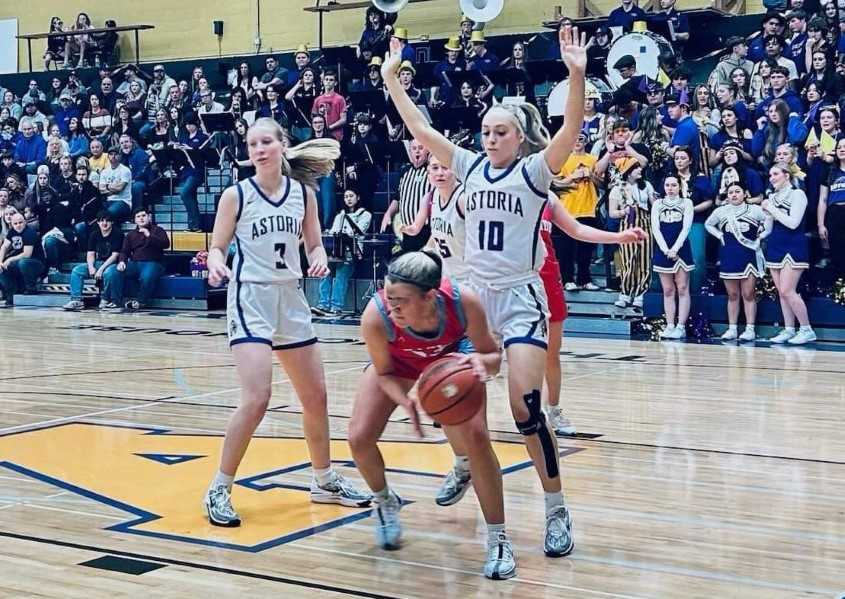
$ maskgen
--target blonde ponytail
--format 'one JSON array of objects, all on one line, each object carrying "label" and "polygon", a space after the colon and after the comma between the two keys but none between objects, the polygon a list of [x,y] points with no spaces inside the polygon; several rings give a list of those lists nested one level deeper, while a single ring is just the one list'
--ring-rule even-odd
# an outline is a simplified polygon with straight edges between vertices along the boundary
[{"label": "blonde ponytail", "polygon": [[546,148],[550,142],[550,135],[547,129],[543,124],[541,114],[535,106],[529,103],[524,103],[519,105],[505,104],[496,104],[491,110],[500,109],[509,114],[524,138],[520,148],[520,155],[525,156],[539,152]]},{"label": "blonde ponytail", "polygon": [[[287,147],[282,157],[282,173],[312,188],[316,188],[318,179],[329,174],[334,170],[335,162],[340,156],[340,145],[338,141],[332,138],[320,138],[306,141],[294,147]],[[263,117],[256,120],[252,127],[266,127],[276,132],[278,138],[288,144],[290,139],[286,131],[274,119]]]}]

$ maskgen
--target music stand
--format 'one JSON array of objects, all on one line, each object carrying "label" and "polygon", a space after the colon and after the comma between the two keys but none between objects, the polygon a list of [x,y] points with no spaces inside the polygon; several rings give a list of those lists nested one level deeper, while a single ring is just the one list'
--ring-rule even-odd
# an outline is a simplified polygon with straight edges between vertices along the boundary
[{"label": "music stand", "polygon": [[486,85],[486,81],[485,74],[477,70],[465,70],[463,71],[455,71],[445,72],[444,75],[448,80],[451,87],[456,90],[456,95],[459,95],[460,86],[465,82],[467,82],[476,90]]},{"label": "music stand", "polygon": [[219,132],[227,133],[233,131],[235,127],[235,118],[233,113],[229,112],[220,112],[218,113],[198,113],[204,129],[206,133]]},{"label": "music stand", "polygon": [[381,89],[371,89],[369,90],[357,90],[349,93],[350,103],[355,112],[370,112],[377,117],[376,120],[386,113],[387,107],[387,102],[384,93]]},{"label": "music stand", "polygon": [[[389,248],[393,242],[388,239],[384,239],[391,236],[384,234],[375,234],[372,239],[367,239],[363,240],[364,252],[366,256],[366,250],[370,248],[370,257],[372,264],[372,278],[367,289],[361,298],[365,306],[369,301],[379,290],[383,286],[383,282],[379,280],[378,275],[379,268],[382,266],[380,248]],[[355,305],[356,313],[358,312],[357,296]]]}]

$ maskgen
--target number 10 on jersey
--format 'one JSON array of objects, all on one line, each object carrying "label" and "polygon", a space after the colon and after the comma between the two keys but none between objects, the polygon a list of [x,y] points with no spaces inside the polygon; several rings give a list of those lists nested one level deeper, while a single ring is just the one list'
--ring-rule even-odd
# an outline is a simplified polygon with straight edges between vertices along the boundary
[{"label": "number 10 on jersey", "polygon": [[480,250],[498,251],[502,251],[504,242],[504,222],[500,221],[483,221],[479,222],[478,238]]}]

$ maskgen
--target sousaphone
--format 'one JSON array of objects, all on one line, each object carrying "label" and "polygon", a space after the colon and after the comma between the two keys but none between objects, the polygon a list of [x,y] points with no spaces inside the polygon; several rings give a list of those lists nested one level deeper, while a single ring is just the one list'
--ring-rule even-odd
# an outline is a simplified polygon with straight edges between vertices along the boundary
[{"label": "sousaphone", "polygon": [[504,0],[460,0],[460,9],[468,18],[477,23],[484,23],[494,20],[501,12],[504,5]]}]

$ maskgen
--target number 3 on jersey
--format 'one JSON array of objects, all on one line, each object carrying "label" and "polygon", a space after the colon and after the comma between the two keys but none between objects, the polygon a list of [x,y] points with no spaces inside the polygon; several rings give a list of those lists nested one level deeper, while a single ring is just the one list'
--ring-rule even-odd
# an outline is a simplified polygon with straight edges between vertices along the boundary
[{"label": "number 3 on jersey", "polygon": [[446,259],[451,258],[452,254],[445,239],[435,238],[435,241],[437,245],[437,248],[442,258]]},{"label": "number 3 on jersey", "polygon": [[504,221],[480,221],[478,235],[479,245],[479,249],[493,251],[502,251],[504,242]]},{"label": "number 3 on jersey", "polygon": [[277,269],[288,269],[285,260],[286,243],[277,243],[274,245],[274,249],[278,254],[280,259],[274,264]]}]

